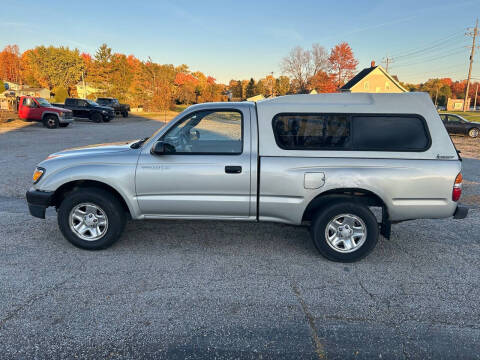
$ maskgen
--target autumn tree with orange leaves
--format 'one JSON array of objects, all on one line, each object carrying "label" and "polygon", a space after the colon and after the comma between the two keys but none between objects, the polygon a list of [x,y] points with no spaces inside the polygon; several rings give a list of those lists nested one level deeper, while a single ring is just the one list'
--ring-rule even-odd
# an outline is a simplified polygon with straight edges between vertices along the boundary
[{"label": "autumn tree with orange leaves", "polygon": [[334,74],[329,74],[324,71],[319,71],[313,76],[309,80],[309,88],[314,89],[318,93],[332,93],[337,91],[336,78]]},{"label": "autumn tree with orange leaves", "polygon": [[352,50],[349,44],[345,42],[342,42],[334,47],[331,51],[328,60],[329,65],[329,69],[336,79],[337,87],[341,87],[350,79],[355,75],[355,71],[358,64],[358,62],[355,58]]},{"label": "autumn tree with orange leaves", "polygon": [[0,80],[10,81],[17,83],[21,82],[21,62],[19,48],[17,45],[7,45],[0,53]]}]

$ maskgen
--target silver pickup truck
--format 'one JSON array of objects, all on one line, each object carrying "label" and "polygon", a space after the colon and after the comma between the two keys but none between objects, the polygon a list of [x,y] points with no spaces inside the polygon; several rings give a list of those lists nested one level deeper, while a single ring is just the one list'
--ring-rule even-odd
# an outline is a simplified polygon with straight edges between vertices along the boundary
[{"label": "silver pickup truck", "polygon": [[379,234],[389,238],[392,223],[421,218],[465,218],[468,209],[457,204],[462,190],[461,160],[430,98],[423,93],[387,94],[340,94],[332,94],[284,96],[255,103],[209,103],[191,106],[149,138],[128,142],[96,145],[62,151],[51,155],[39,164],[34,173],[33,186],[26,194],[32,216],[44,218],[47,206],[57,207],[59,229],[71,243],[84,249],[100,249],[108,247],[120,238],[127,219],[189,219],[267,221],[310,226],[313,240],[320,253],[330,260],[347,262],[357,260],[367,255],[376,245]]}]

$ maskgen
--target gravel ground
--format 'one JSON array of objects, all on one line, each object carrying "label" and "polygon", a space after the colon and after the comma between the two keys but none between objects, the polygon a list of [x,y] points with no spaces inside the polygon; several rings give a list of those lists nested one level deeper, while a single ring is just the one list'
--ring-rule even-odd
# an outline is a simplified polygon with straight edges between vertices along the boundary
[{"label": "gravel ground", "polygon": [[57,227],[54,210],[48,210],[46,221],[28,216],[24,198],[35,164],[53,152],[69,147],[143,137],[153,132],[161,123],[140,118],[116,119],[110,124],[77,123],[65,129],[47,130],[36,124],[0,134],[1,165],[3,170],[0,185],[0,359],[21,358],[55,359],[60,358],[275,358],[357,358],[480,359],[480,309],[477,305],[480,294],[480,200],[480,159],[464,159],[465,193],[464,201],[472,207],[467,220],[420,220],[393,225],[392,240],[381,239],[373,254],[357,264],[342,264],[330,262],[317,255],[306,229],[279,224],[183,221],[156,221],[130,222],[121,241],[106,251],[88,252],[75,248],[63,239]]}]

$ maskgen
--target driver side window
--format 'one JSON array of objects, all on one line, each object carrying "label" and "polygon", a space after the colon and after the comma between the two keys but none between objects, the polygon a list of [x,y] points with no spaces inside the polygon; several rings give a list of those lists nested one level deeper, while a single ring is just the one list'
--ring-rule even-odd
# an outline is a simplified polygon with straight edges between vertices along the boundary
[{"label": "driver side window", "polygon": [[30,108],[35,108],[36,106],[36,105],[35,101],[31,98],[24,98],[23,105]]},{"label": "driver side window", "polygon": [[243,120],[241,112],[234,110],[204,110],[193,113],[181,120],[163,136],[162,140],[167,144],[166,149],[170,152],[181,154],[241,154],[243,149],[242,127]]}]

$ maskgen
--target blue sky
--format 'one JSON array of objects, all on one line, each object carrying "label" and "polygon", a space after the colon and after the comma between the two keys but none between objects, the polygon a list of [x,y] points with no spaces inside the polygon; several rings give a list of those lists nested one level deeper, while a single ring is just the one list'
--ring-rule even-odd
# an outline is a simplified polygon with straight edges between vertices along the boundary
[{"label": "blue sky", "polygon": [[[393,56],[394,62],[389,69],[392,74],[397,74],[402,81],[419,82],[435,76],[465,79],[468,68],[468,47],[472,40],[464,35],[467,26],[473,26],[480,13],[480,0],[438,1],[349,1],[283,1],[233,1],[229,0],[215,1],[157,1],[153,0],[133,1],[106,0],[60,1],[0,0],[0,47],[14,43],[18,44],[22,52],[37,45],[64,45],[92,53],[105,41],[116,52],[133,54],[144,61],[149,56],[158,63],[187,64],[193,70],[199,70],[216,78],[220,83],[232,79],[261,78],[273,71],[275,76],[281,75],[280,60],[295,46],[309,47],[313,43],[319,43],[328,49],[342,41],[348,41],[360,63],[358,69],[369,66],[371,59],[379,64],[386,55]],[[473,76],[480,78],[480,65],[474,64]]]}]

